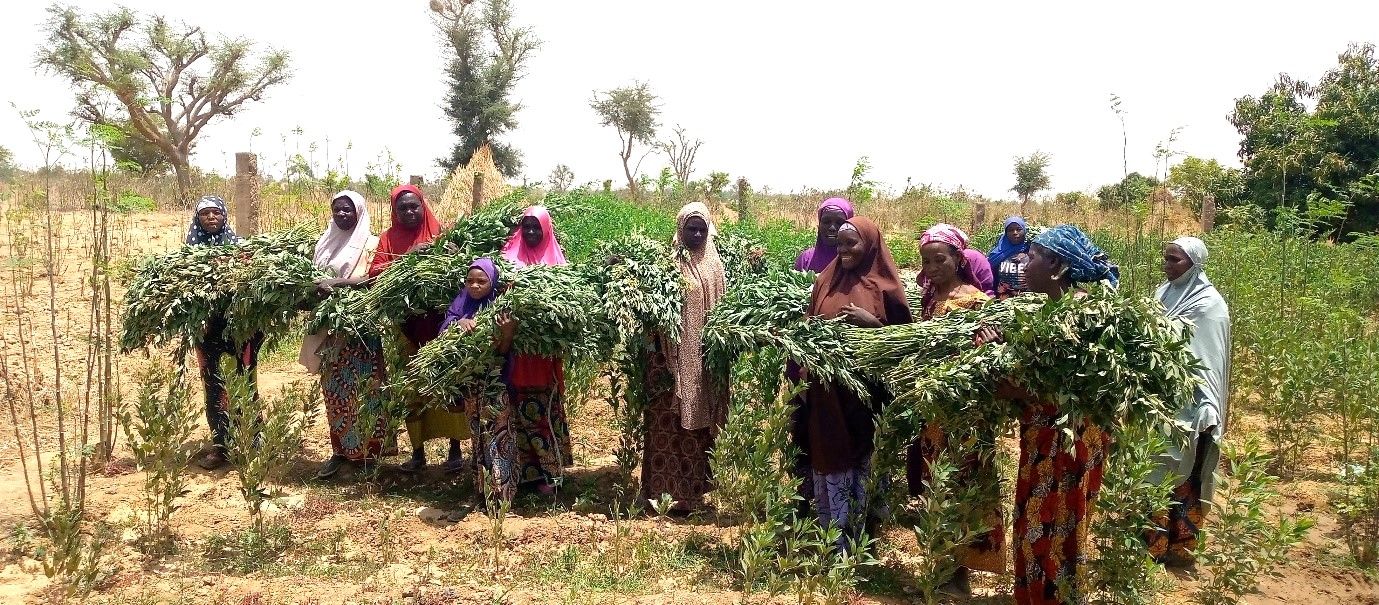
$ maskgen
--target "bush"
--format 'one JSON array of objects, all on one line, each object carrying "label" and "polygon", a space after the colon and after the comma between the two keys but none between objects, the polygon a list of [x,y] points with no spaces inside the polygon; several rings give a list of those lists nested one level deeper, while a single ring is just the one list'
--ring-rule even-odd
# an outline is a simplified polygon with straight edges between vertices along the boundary
[{"label": "bush", "polygon": [[119,213],[148,212],[156,210],[157,206],[156,202],[152,199],[132,192],[126,191],[121,194],[118,198],[114,199],[109,209]]}]

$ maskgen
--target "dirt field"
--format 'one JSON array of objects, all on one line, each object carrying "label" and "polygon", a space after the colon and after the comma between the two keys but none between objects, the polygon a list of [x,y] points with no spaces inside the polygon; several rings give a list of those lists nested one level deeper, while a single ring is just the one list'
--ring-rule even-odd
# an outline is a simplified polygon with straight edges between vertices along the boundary
[{"label": "dirt field", "polygon": [[[327,432],[319,419],[282,485],[288,495],[274,504],[272,515],[291,526],[294,544],[285,557],[257,572],[242,574],[206,557],[205,544],[249,525],[233,471],[206,472],[191,467],[191,485],[172,521],[178,536],[178,552],[153,563],[143,559],[129,543],[135,533],[129,529],[142,482],[126,451],[89,481],[90,513],[124,530],[108,583],[89,600],[93,603],[601,603],[740,603],[726,551],[735,540],[735,529],[710,517],[671,521],[648,515],[628,522],[613,519],[606,507],[615,487],[616,468],[611,455],[617,437],[607,425],[608,409],[594,400],[572,414],[577,461],[557,502],[524,496],[500,529],[507,538],[494,565],[493,524],[473,507],[472,477],[444,477],[436,469],[415,480],[384,469],[380,485],[364,485],[347,475],[326,483],[312,479],[318,464],[329,456]],[[1345,551],[1327,497],[1333,485],[1315,479],[1282,484],[1283,513],[1301,511],[1316,517],[1318,524],[1281,577],[1268,579],[1251,603],[1379,604],[1379,585],[1340,564]],[[0,556],[0,603],[39,603],[57,600],[31,550],[22,548],[18,526],[34,530],[11,419],[6,411],[0,419],[0,522],[9,546]],[[53,452],[53,345],[49,330],[46,272],[38,268],[32,293],[18,295],[7,285],[0,325],[12,374],[21,372],[24,351],[43,378],[36,395],[46,403],[38,419],[46,437],[44,452]],[[58,354],[70,381],[65,384],[68,405],[77,400],[73,379],[84,365],[87,300],[82,292],[86,243],[80,227],[87,215],[67,213],[60,225],[57,268]],[[186,231],[185,216],[163,213],[119,218],[116,255],[122,258],[175,246]],[[862,603],[902,603],[914,600],[893,546],[886,546],[884,566],[867,572]],[[262,389],[269,393],[292,381],[310,379],[296,364],[296,342],[268,350],[261,374]],[[0,228],[0,251],[9,267],[27,262],[15,250],[38,256],[37,242],[14,247],[15,238],[35,235],[40,217],[7,221]],[[979,603],[1007,603],[1008,583],[1002,577],[978,577]],[[15,304],[26,306],[31,340],[21,345]],[[1183,574],[1169,602],[1186,602],[1194,579]],[[122,359],[121,375],[127,376],[143,362],[141,354]],[[1248,428],[1248,417],[1236,429]]]}]

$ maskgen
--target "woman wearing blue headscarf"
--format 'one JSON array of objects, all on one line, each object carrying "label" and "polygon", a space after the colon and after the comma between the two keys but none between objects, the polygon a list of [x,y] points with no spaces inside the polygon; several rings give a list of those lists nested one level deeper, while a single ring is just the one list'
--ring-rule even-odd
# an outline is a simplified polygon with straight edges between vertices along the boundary
[{"label": "woman wearing blue headscarf", "polygon": [[1027,238],[1027,225],[1022,217],[1012,216],[1005,221],[1002,235],[996,245],[986,257],[994,273],[994,290],[997,300],[1003,300],[1026,292],[1025,268],[1029,261],[1029,251],[1030,245]]},{"label": "woman wearing blue headscarf", "polygon": [[[1080,426],[1065,427],[1058,403],[1037,396],[1016,385],[1004,382],[996,387],[998,396],[1023,403],[1019,427],[1020,453],[1016,487],[1012,540],[1015,602],[1019,605],[1048,605],[1085,602],[1088,525],[1101,484],[1109,437],[1099,426],[1084,422]],[[1046,295],[1052,301],[1067,295],[1082,296],[1081,285],[1096,283],[1118,285],[1118,269],[1082,231],[1073,225],[1060,225],[1039,234],[1031,244],[1025,274],[1029,291]],[[999,332],[985,327],[976,335],[978,344],[1000,340]]]},{"label": "woman wearing blue headscarf", "polygon": [[[205,396],[207,422],[213,436],[213,447],[197,464],[208,471],[227,464],[225,449],[229,427],[229,400],[219,362],[224,355],[235,359],[237,372],[248,376],[252,392],[257,398],[257,358],[264,336],[257,333],[241,346],[237,346],[224,335],[227,320],[221,315],[214,315],[209,318],[201,341],[194,346]],[[243,241],[228,224],[227,205],[221,197],[208,195],[201,198],[194,210],[184,244],[214,246],[239,244]]]}]

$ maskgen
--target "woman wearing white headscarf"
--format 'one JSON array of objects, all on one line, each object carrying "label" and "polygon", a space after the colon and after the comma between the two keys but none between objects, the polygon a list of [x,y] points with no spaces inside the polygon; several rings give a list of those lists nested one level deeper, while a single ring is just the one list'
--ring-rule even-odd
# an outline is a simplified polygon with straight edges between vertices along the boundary
[{"label": "woman wearing white headscarf", "polygon": [[[318,478],[331,478],[345,463],[360,463],[377,458],[380,453],[385,422],[380,413],[375,413],[376,423],[373,433],[367,436],[356,426],[361,406],[368,406],[375,412],[382,409],[377,395],[386,375],[381,341],[377,335],[322,332],[305,337],[298,362],[320,377],[333,456],[318,471]],[[313,258],[316,266],[335,276],[318,282],[318,289],[324,298],[337,288],[363,284],[379,239],[372,235],[367,207],[363,196],[347,189],[335,195],[331,204],[331,221],[318,240]]]},{"label": "woman wearing white headscarf", "polygon": [[725,269],[715,245],[716,231],[708,207],[696,201],[679,210],[673,245],[676,263],[685,282],[683,312],[678,343],[658,338],[659,351],[650,361],[647,373],[652,402],[645,413],[647,432],[641,484],[644,498],[655,500],[667,493],[675,500],[674,510],[686,512],[702,507],[704,494],[710,490],[709,454],[718,431],[726,420],[727,389],[716,384],[703,364],[702,334],[709,310],[724,296],[726,286]]},{"label": "woman wearing white headscarf", "polygon": [[1227,303],[1204,272],[1208,254],[1206,244],[1197,237],[1180,237],[1164,247],[1162,268],[1167,281],[1158,288],[1156,295],[1169,317],[1181,320],[1186,328],[1192,329],[1191,349],[1203,366],[1198,375],[1202,380],[1192,399],[1184,402],[1177,419],[1193,429],[1186,443],[1170,443],[1168,451],[1161,457],[1157,477],[1172,475],[1183,480],[1172,494],[1173,505],[1154,519],[1160,528],[1149,536],[1151,554],[1159,561],[1172,566],[1189,566],[1197,543],[1197,532],[1205,514],[1205,506],[1214,496],[1214,472],[1220,458],[1219,441],[1227,423],[1230,367],[1230,317]]}]

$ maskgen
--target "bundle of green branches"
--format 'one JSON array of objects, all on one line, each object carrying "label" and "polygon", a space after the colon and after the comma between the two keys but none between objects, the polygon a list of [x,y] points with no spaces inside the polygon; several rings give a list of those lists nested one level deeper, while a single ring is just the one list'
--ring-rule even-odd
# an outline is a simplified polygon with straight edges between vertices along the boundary
[{"label": "bundle of green branches", "polygon": [[[427,249],[408,254],[396,260],[374,281],[355,312],[366,314],[371,321],[399,322],[410,316],[444,310],[460,289],[471,262],[475,258],[487,256],[495,258],[518,225],[528,205],[526,189],[519,189],[508,195],[493,201],[472,214],[460,217],[455,224],[440,234]],[[576,210],[579,206],[576,196],[552,195],[543,200],[553,217]]]},{"label": "bundle of green branches", "polygon": [[711,310],[703,335],[704,350],[709,369],[719,380],[727,381],[733,365],[743,353],[763,348],[775,348],[820,380],[842,384],[865,398],[869,392],[857,374],[847,346],[848,330],[842,321],[805,316],[814,279],[813,273],[790,271],[770,271],[758,279],[738,284]]},{"label": "bundle of green branches", "polygon": [[730,233],[721,233],[715,237],[715,244],[725,268],[727,285],[730,291],[742,283],[762,277],[769,270],[764,257],[765,248],[761,241],[746,234],[732,232]]},{"label": "bundle of green branches", "polygon": [[600,301],[595,306],[607,318],[622,344],[659,334],[672,341],[678,341],[683,312],[685,283],[667,245],[638,234],[634,234],[605,242],[595,249],[588,271],[590,281],[596,284]]},{"label": "bundle of green branches", "polygon": [[364,314],[356,312],[363,304],[361,300],[365,294],[365,290],[358,288],[337,288],[315,307],[307,323],[305,333],[310,334],[325,332],[343,335],[358,339],[380,336],[382,332],[380,323],[368,321]]},{"label": "bundle of green branches", "polygon": [[494,353],[493,345],[497,317],[508,313],[519,322],[511,350],[516,353],[573,360],[598,358],[612,330],[598,310],[597,294],[581,270],[570,266],[533,265],[504,274],[506,292],[474,317],[475,329],[466,332],[453,326],[419,350],[409,363],[402,379],[407,388],[424,395],[443,399],[478,392],[492,393],[504,360]]},{"label": "bundle of green branches", "polygon": [[237,270],[230,273],[221,284],[232,292],[226,314],[226,336],[236,343],[245,343],[257,333],[272,337],[286,331],[308,301],[315,296],[315,281],[330,276],[315,265],[311,257],[292,252],[255,253]]},{"label": "bundle of green branches", "polygon": [[[253,236],[238,245],[212,246],[185,246],[169,252],[152,256],[141,262],[125,294],[121,346],[124,351],[176,341],[188,346],[201,341],[209,318],[225,316],[238,298],[236,318],[244,325],[228,329],[233,334],[250,334],[263,329],[272,330],[295,306],[299,289],[309,292],[310,282],[317,274],[309,259],[317,236],[309,225],[301,225],[288,230]],[[241,293],[240,288],[263,276],[269,276],[269,282]],[[244,298],[266,296],[265,302],[257,303]]]},{"label": "bundle of green branches", "polygon": [[[994,396],[998,382],[1005,379],[1043,400],[1056,402],[1072,426],[1084,420],[1114,431],[1124,426],[1146,427],[1169,436],[1179,429],[1174,417],[1178,404],[1193,392],[1196,363],[1185,336],[1152,299],[1123,296],[1110,289],[1095,288],[1086,296],[1066,296],[1054,301],[1035,295],[988,304],[977,310],[955,311],[933,321],[856,332],[854,357],[862,370],[882,379],[895,397],[894,412],[908,417],[937,421],[946,426],[989,426],[1018,417],[1018,409]],[[1003,342],[974,346],[973,335],[981,326],[993,326],[1003,333]]]}]

